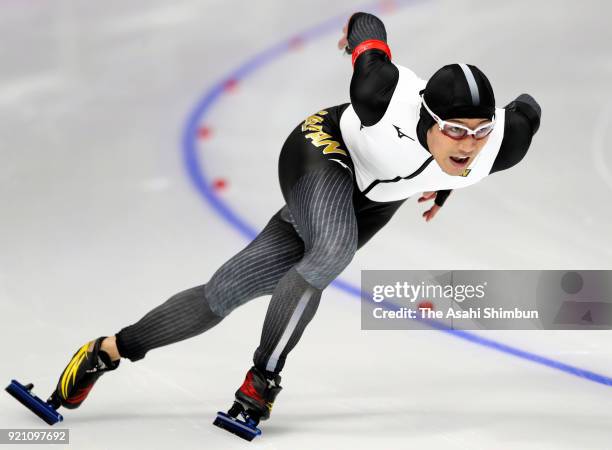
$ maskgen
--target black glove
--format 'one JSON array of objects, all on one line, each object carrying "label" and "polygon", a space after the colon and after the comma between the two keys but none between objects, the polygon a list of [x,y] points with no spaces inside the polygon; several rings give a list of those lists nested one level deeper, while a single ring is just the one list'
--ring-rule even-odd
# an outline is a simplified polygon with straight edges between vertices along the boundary
[{"label": "black glove", "polygon": [[452,191],[453,190],[438,190],[434,202],[436,205],[442,207]]},{"label": "black glove", "polygon": [[541,107],[533,97],[527,94],[522,94],[504,108],[510,111],[519,112],[527,118],[531,125],[533,136],[538,130],[540,125],[541,115]]}]

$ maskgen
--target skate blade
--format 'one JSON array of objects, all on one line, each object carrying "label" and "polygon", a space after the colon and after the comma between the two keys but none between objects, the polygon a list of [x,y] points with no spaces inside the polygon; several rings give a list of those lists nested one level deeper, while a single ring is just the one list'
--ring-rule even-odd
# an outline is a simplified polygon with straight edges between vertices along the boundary
[{"label": "skate blade", "polygon": [[25,386],[13,379],[10,384],[5,390],[17,400],[29,409],[48,424],[53,425],[58,422],[63,421],[63,417],[49,404],[38,397],[31,392],[33,385],[29,385]]},{"label": "skate blade", "polygon": [[261,435],[261,430],[254,425],[250,425],[243,421],[222,412],[218,412],[216,418],[212,424],[230,432],[246,440],[251,441],[257,436]]}]

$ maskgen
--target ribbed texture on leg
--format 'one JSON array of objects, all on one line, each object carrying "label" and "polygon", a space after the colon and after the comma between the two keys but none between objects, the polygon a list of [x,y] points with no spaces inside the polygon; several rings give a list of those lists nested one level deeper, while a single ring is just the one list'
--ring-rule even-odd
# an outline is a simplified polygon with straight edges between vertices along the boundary
[{"label": "ribbed texture on leg", "polygon": [[291,269],[279,282],[275,289],[267,311],[262,332],[260,344],[254,355],[254,363],[257,368],[268,373],[278,373],[283,368],[287,355],[296,345],[308,324],[312,320],[319,304],[322,291],[309,285],[295,269]]},{"label": "ribbed texture on leg", "polygon": [[141,360],[149,350],[192,337],[201,333],[215,325],[233,309],[254,298],[271,293],[281,277],[303,256],[304,244],[291,225],[281,220],[279,211],[273,216],[264,229],[248,246],[228,261],[216,272],[208,283],[179,293],[151,311],[135,324],[124,328],[117,335],[117,346],[121,355],[133,361]]},{"label": "ribbed texture on leg", "polygon": [[304,175],[293,188],[289,197],[289,206],[296,229],[305,243],[305,255],[295,268],[313,286],[323,289],[337,277],[351,261],[357,249],[358,234],[357,223],[352,202],[353,188],[352,178],[348,172],[339,166],[331,165]]},{"label": "ribbed texture on leg", "polygon": [[183,340],[202,333],[220,322],[222,318],[211,311],[205,297],[204,284],[181,292],[175,295],[162,304],[152,310],[136,323],[124,328],[116,334],[118,350],[121,356],[134,361],[142,359],[149,350]]},{"label": "ribbed texture on leg", "polygon": [[211,308],[217,315],[225,316],[237,307],[252,299],[265,295],[270,295],[283,275],[302,258],[304,250],[303,243],[291,225],[281,220],[279,211],[272,218],[257,237],[245,248],[233,257],[217,270],[206,286],[206,292]]},{"label": "ribbed texture on leg", "polygon": [[283,368],[288,354],[295,346],[301,337],[307,325],[312,319],[318,307],[323,289],[340,274],[352,259],[357,248],[357,224],[352,202],[353,184],[350,173],[337,164],[331,164],[327,167],[312,171],[301,177],[291,190],[288,200],[288,210],[283,210],[283,217],[291,222],[306,244],[303,258],[281,278],[274,291],[267,312],[259,346],[254,355],[254,365],[267,373],[278,373]]}]

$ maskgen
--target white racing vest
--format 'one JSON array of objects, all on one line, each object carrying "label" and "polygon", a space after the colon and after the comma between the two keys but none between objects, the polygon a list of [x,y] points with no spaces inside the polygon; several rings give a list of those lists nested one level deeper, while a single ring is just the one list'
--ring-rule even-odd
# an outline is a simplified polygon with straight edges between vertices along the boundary
[{"label": "white racing vest", "polygon": [[419,118],[420,102],[419,92],[425,87],[426,81],[419,78],[408,68],[395,64],[399,71],[399,79],[389,105],[382,119],[374,125],[361,128],[361,122],[351,105],[347,107],[340,119],[340,128],[342,136],[354,165],[356,181],[359,189],[369,199],[378,202],[389,202],[408,198],[418,193],[448,189],[455,189],[475,184],[489,174],[500,148],[504,135],[505,109],[495,108],[496,124],[487,142],[479,154],[464,171],[462,176],[452,176],[443,172],[430,153],[419,142],[416,131]]}]

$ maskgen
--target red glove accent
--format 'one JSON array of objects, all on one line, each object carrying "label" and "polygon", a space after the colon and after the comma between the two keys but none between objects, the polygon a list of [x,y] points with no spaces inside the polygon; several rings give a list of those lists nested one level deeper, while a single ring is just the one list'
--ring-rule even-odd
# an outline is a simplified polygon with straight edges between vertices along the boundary
[{"label": "red glove accent", "polygon": [[376,49],[384,51],[390,60],[392,59],[390,50],[388,46],[384,41],[375,39],[371,39],[362,42],[353,50],[352,55],[352,65],[354,65],[358,57],[367,50]]}]

